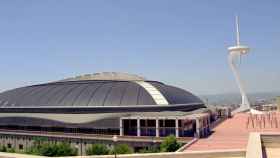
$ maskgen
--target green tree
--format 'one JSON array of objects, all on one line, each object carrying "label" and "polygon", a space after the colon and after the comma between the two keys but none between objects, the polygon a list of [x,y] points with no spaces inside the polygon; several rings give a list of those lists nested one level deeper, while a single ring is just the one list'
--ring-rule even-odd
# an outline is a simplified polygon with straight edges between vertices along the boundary
[{"label": "green tree", "polygon": [[116,154],[114,153],[119,154],[132,154],[134,152],[133,148],[132,148],[126,144],[119,144],[118,146],[117,144],[111,152],[111,154]]},{"label": "green tree", "polygon": [[89,155],[107,155],[109,154],[109,150],[107,146],[103,144],[95,144],[91,145],[86,151],[86,154]]},{"label": "green tree", "polygon": [[171,136],[166,137],[163,142],[162,142],[160,146],[160,150],[163,152],[173,152],[179,149],[181,145],[181,144],[178,143],[176,137],[173,135],[169,135]]}]

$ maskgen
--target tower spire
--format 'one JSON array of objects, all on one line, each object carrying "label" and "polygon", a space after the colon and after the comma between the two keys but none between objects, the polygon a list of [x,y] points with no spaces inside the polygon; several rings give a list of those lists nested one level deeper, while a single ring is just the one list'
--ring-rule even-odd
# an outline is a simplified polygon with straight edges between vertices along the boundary
[{"label": "tower spire", "polygon": [[239,25],[239,18],[236,14],[235,20],[236,24],[236,43],[238,47],[240,44],[240,38]]}]

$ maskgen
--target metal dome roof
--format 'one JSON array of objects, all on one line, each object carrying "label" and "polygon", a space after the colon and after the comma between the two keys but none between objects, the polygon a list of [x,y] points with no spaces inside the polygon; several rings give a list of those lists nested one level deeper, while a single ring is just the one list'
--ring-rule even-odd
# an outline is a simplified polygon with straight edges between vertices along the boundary
[{"label": "metal dome roof", "polygon": [[85,107],[124,106],[147,105],[159,105],[182,104],[203,104],[199,98],[184,90],[155,81],[133,80],[85,80],[77,80],[63,81],[51,83],[29,86],[0,93],[0,107],[57,107],[55,106],[64,107]]}]

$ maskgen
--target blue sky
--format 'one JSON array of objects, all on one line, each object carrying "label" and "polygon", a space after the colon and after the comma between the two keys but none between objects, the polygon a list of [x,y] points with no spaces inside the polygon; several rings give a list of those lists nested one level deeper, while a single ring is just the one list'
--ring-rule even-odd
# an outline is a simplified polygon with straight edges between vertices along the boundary
[{"label": "blue sky", "polygon": [[238,90],[227,62],[227,47],[234,44],[234,17],[237,13],[240,17],[241,29],[241,42],[251,47],[251,52],[243,60],[241,66],[242,78],[246,84],[246,90],[250,92],[279,91],[280,68],[280,16],[280,1],[234,0],[230,1],[220,0],[137,0],[58,0],[35,1],[27,0],[0,1],[0,51],[1,55],[0,70],[1,74],[0,83],[0,91],[21,86],[57,80],[82,74],[106,71],[128,72],[140,75],[152,80],[157,80],[184,88],[198,94],[207,94],[237,92]]}]

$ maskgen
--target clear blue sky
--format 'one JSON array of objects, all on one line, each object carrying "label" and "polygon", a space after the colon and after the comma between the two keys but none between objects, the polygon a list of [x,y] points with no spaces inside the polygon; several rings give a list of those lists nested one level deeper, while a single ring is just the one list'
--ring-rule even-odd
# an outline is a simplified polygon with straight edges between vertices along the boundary
[{"label": "clear blue sky", "polygon": [[242,60],[242,78],[246,84],[246,89],[251,92],[268,91],[279,91],[280,71],[280,2],[276,0],[271,1],[221,0],[213,0],[209,1],[201,0],[88,0],[48,0],[44,1],[18,0],[0,1],[0,49],[1,57],[0,70],[1,74],[0,83],[0,90],[5,90],[25,85],[48,82],[82,74],[109,71],[127,72],[142,75],[149,79],[162,81],[166,83],[182,87],[197,94],[206,94],[232,92],[238,91],[235,81],[227,63],[227,47],[234,44],[234,15],[239,13],[241,26],[241,41],[251,47],[251,53]]}]

